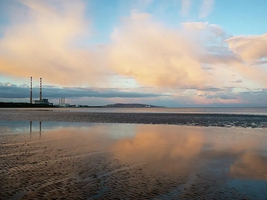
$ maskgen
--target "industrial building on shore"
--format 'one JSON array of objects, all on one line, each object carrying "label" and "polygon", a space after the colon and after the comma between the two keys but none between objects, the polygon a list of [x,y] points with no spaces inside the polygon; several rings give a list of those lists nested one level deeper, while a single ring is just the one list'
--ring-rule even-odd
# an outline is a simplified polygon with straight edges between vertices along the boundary
[{"label": "industrial building on shore", "polygon": [[[53,106],[53,103],[50,103],[48,99],[42,98],[42,78],[40,78],[40,86],[39,90],[40,88],[39,93],[39,100],[34,100],[34,104],[43,105]],[[32,76],[30,79],[30,104],[33,104],[32,93]]]}]

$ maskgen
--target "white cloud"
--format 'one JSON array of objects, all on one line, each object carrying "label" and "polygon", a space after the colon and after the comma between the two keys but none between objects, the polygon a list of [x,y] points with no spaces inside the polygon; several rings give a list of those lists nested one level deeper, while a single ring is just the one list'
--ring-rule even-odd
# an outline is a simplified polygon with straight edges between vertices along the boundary
[{"label": "white cloud", "polygon": [[187,16],[189,14],[192,2],[192,0],[182,0],[181,10],[181,14],[184,16]]},{"label": "white cloud", "polygon": [[203,2],[200,9],[199,18],[204,18],[208,16],[211,12],[213,8],[215,1],[216,0],[203,0]]},{"label": "white cloud", "polygon": [[[198,17],[201,18],[205,18],[212,12],[215,1],[216,0],[202,0],[200,8],[199,7],[199,12]],[[181,12],[180,10],[181,15],[185,17],[189,15],[192,7],[196,1],[188,0],[181,0]]]}]

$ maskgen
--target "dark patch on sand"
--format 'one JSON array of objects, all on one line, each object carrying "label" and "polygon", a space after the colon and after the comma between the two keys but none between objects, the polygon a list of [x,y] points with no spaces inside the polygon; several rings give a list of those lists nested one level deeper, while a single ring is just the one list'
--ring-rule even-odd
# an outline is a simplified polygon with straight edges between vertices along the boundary
[{"label": "dark patch on sand", "polygon": [[199,126],[206,126],[229,127],[262,128],[267,128],[267,116],[251,115],[229,114],[191,114],[186,113],[182,114],[162,113],[96,113],[80,112],[44,111],[40,112],[32,111],[17,111],[11,110],[9,111],[1,111],[0,116],[0,120],[42,121],[76,122],[106,123],[121,123],[144,124],[172,124],[176,125]]}]

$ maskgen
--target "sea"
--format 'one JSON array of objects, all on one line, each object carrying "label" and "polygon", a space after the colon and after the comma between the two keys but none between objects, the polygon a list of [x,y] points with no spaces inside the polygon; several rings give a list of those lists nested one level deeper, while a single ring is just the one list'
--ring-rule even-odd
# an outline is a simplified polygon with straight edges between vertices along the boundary
[{"label": "sea", "polygon": [[[53,110],[60,111],[75,112],[108,113],[189,113],[210,114],[234,114],[255,115],[267,115],[267,107],[177,107],[173,108],[169,107],[161,107],[139,108],[88,108],[84,107],[82,108],[12,108],[12,110]],[[0,111],[3,110],[10,110],[10,108],[6,109],[0,109]]]}]

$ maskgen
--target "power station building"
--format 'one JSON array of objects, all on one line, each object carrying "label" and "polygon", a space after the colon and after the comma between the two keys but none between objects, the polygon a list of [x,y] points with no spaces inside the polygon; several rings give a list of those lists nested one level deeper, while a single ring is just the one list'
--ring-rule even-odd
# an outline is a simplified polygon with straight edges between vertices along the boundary
[{"label": "power station building", "polygon": [[48,99],[43,99],[39,100],[35,100],[35,102],[34,100],[35,104],[40,104],[53,105],[53,103],[49,103]]}]

